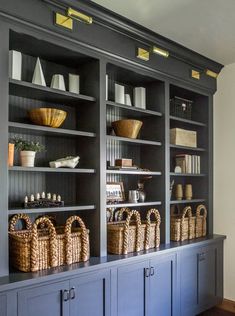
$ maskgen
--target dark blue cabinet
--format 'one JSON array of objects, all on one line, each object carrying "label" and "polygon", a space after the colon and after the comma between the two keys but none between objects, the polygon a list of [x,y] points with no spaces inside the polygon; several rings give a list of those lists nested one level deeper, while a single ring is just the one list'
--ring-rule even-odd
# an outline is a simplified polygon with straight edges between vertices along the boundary
[{"label": "dark blue cabinet", "polygon": [[0,295],[0,315],[3,316],[7,316],[7,295],[3,294],[4,295]]},{"label": "dark blue cabinet", "polygon": [[86,316],[110,316],[110,308],[111,310],[110,301],[111,289],[110,270],[102,270],[95,273],[91,273],[81,277],[79,277],[70,281],[71,300],[70,303],[70,316],[79,316],[77,315]]},{"label": "dark blue cabinet", "polygon": [[31,288],[24,290],[19,291],[18,296],[18,316],[40,316],[44,315],[63,316],[69,316],[69,282],[68,281],[64,282],[60,282]]},{"label": "dark blue cabinet", "polygon": [[173,308],[173,294],[175,290],[175,265],[176,255],[173,254],[162,257],[133,264],[123,266],[118,269],[118,282],[117,280],[118,287],[117,300],[118,316],[152,316],[156,315],[161,316],[170,316],[174,315]]},{"label": "dark blue cabinet", "polygon": [[217,282],[222,285],[223,279],[221,271],[223,269],[221,265],[220,254],[222,245],[219,244],[201,248],[197,248],[193,250],[182,251],[180,255],[180,285],[181,289],[180,293],[181,301],[181,316],[195,315],[217,304],[221,301],[223,295],[221,285],[218,289]]}]

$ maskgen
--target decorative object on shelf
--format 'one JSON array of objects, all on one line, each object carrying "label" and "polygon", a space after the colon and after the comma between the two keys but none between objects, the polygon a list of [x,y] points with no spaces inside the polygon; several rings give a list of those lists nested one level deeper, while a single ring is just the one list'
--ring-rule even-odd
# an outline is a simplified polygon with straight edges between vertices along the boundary
[{"label": "decorative object on shelf", "polygon": [[170,100],[170,115],[173,116],[190,120],[192,119],[192,107],[193,101],[185,99],[176,96]]},{"label": "decorative object on shelf", "polygon": [[115,166],[126,167],[132,167],[133,161],[134,160],[126,158],[123,158],[119,159],[115,159]]},{"label": "decorative object on shelf", "polygon": [[197,206],[196,213],[196,238],[198,238],[206,236],[207,232],[207,211],[206,206],[201,204],[202,205]]},{"label": "decorative object on shelf", "polygon": [[122,120],[120,120],[112,122],[112,126],[116,135],[122,137],[136,139],[138,135],[143,124],[143,122],[138,120],[126,119]]},{"label": "decorative object on shelf", "polygon": [[171,199],[174,186],[175,181],[173,181],[175,180],[171,181],[170,186],[170,199]]},{"label": "decorative object on shelf", "polygon": [[180,166],[176,166],[174,170],[174,173],[179,174],[183,173],[182,172],[182,170]]},{"label": "decorative object on shelf", "polygon": [[125,104],[125,87],[122,85],[118,85],[120,84],[115,83],[115,102],[118,103]]},{"label": "decorative object on shelf", "polygon": [[[79,216],[72,216],[66,220],[65,226],[57,227],[55,228],[52,221],[46,216],[38,218],[32,226],[32,224],[28,216],[24,214],[17,214],[11,219],[9,225],[9,235],[10,261],[12,266],[20,271],[29,272],[34,272],[38,271],[63,265],[68,265],[77,262],[84,262],[88,260],[90,255],[89,236],[89,231],[82,220]],[[23,219],[26,223],[26,230],[15,231],[15,226],[19,220]],[[80,227],[72,227],[72,223],[76,221],[79,223]],[[41,225],[45,227],[41,229],[38,229]]]},{"label": "decorative object on shelf", "polygon": [[108,94],[109,82],[109,78],[107,74],[106,75],[106,89],[105,100],[108,101]]},{"label": "decorative object on shelf", "polygon": [[14,154],[15,144],[13,143],[8,143],[8,167],[12,167],[14,164]]},{"label": "decorative object on shelf", "polygon": [[153,46],[152,48],[152,52],[155,54],[157,54],[163,57],[168,58],[170,54],[169,51],[166,50],[156,46]]},{"label": "decorative object on shelf", "polygon": [[40,194],[38,192],[36,195],[36,200],[33,194],[30,195],[30,199],[29,201],[28,196],[25,196],[24,201],[24,208],[40,208],[59,207],[63,207],[64,205],[64,201],[61,201],[61,196],[59,195],[56,196],[56,194],[51,195],[51,193],[47,193],[47,197],[45,197],[45,193],[43,192],[40,198]]},{"label": "decorative object on shelf", "polygon": [[196,217],[192,215],[192,210],[190,206],[186,206],[188,207],[185,207],[182,213],[183,214],[171,214],[170,237],[172,241],[182,241],[195,238],[195,231]]},{"label": "decorative object on shelf", "polygon": [[114,209],[112,208],[107,208],[106,210],[106,214],[107,222],[113,222],[114,218]]},{"label": "decorative object on shelf", "polygon": [[75,168],[79,162],[80,157],[79,156],[73,157],[75,156],[67,156],[69,157],[62,158],[55,161],[50,162],[49,164],[51,168],[60,168],[62,167]]},{"label": "decorative object on shelf", "polygon": [[195,131],[187,130],[179,128],[172,128],[174,129],[170,129],[170,144],[175,145],[190,147],[196,148],[197,146],[197,132]]},{"label": "decorative object on shelf", "polygon": [[18,51],[12,50],[10,50],[9,53],[9,77],[12,79],[18,80],[22,80],[22,53]]},{"label": "decorative object on shelf", "polygon": [[138,202],[140,198],[140,194],[138,190],[129,190],[128,201],[131,203],[138,203]]},{"label": "decorative object on shelf", "polygon": [[146,89],[143,87],[135,87],[134,90],[134,106],[139,108],[146,109]]},{"label": "decorative object on shelf", "polygon": [[175,158],[176,168],[180,167],[182,171],[182,173],[195,174],[200,174],[201,170],[200,162],[201,162],[200,156],[196,155],[181,154],[177,154]]},{"label": "decorative object on shelf", "polygon": [[125,197],[124,188],[123,182],[108,182],[106,185],[106,195],[107,203],[116,203],[125,201]]},{"label": "decorative object on shelf", "polygon": [[21,166],[24,167],[34,167],[36,153],[42,151],[46,148],[38,142],[28,141],[24,140],[21,138],[14,137],[16,138],[12,138],[11,142],[15,144],[15,149],[19,151],[20,153]]},{"label": "decorative object on shelf", "polygon": [[[147,250],[151,248],[158,248],[160,245],[160,228],[161,218],[158,210],[154,209],[150,209],[147,213],[146,220],[141,223],[140,213],[135,210],[131,211],[130,209],[126,208],[122,208],[117,212],[118,221],[112,222],[107,223],[108,239],[108,252],[114,254],[126,254],[132,252],[143,250]],[[150,219],[151,215],[155,215],[155,221],[152,223]],[[128,215],[127,216],[125,221],[122,220],[124,214]],[[134,221],[132,221],[132,217],[134,217]]]},{"label": "decorative object on shelf", "polygon": [[182,200],[183,196],[183,188],[182,184],[177,184],[176,187],[175,196],[177,200]]},{"label": "decorative object on shelf", "polygon": [[46,84],[42,68],[41,63],[39,58],[37,58],[36,65],[34,71],[32,82],[34,84],[40,85],[42,86],[46,86]]},{"label": "decorative object on shelf", "polygon": [[61,126],[65,120],[67,116],[67,112],[64,111],[59,109],[53,108],[37,108],[29,111],[29,117],[31,121],[35,124],[45,126],[54,127],[52,128],[57,128]]},{"label": "decorative object on shelf", "polygon": [[125,104],[129,106],[132,106],[131,98],[129,94],[125,94]]},{"label": "decorative object on shelf", "polygon": [[63,90],[61,91],[66,91],[65,85],[64,76],[60,74],[54,74],[52,77],[51,83],[50,87],[54,89]]},{"label": "decorative object on shelf", "polygon": [[69,92],[79,94],[80,92],[80,76],[75,74],[71,74],[70,72],[69,77]]},{"label": "decorative object on shelf", "polygon": [[191,200],[193,196],[192,184],[186,184],[185,187],[185,199],[187,200]]},{"label": "decorative object on shelf", "polygon": [[139,192],[139,200],[137,200],[141,203],[144,203],[146,199],[146,193],[144,189],[144,182],[138,181],[137,187],[138,187],[137,191]]}]

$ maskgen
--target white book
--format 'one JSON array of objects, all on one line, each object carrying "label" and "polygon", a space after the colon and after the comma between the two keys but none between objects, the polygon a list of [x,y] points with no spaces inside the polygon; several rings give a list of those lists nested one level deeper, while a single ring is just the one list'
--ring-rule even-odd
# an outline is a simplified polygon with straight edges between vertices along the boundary
[{"label": "white book", "polygon": [[134,106],[139,108],[146,109],[146,89],[143,87],[135,87],[134,90]]},{"label": "white book", "polygon": [[11,79],[20,80],[22,79],[22,56],[21,52],[16,51],[14,50],[10,50],[9,53],[9,76]]}]

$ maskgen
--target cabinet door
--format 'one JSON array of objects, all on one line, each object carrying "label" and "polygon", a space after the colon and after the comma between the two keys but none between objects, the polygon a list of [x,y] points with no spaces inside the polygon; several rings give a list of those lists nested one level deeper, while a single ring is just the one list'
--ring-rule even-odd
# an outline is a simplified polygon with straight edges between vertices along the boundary
[{"label": "cabinet door", "polygon": [[29,288],[25,290],[21,290],[18,294],[18,316],[44,316],[48,315],[59,316],[69,316],[69,282],[60,282],[47,285],[44,285],[32,288]]},{"label": "cabinet door", "polygon": [[110,270],[103,270],[95,273],[94,272],[77,278],[70,281],[70,316],[79,316],[77,315],[86,316],[110,316],[110,309],[111,289],[110,285],[111,279],[110,274]]},{"label": "cabinet door", "polygon": [[149,261],[146,261],[137,263],[125,265],[119,268],[118,267],[117,284],[117,316],[145,316],[146,296],[145,286],[148,280],[145,276],[145,269],[149,267]]},{"label": "cabinet door", "polygon": [[3,294],[4,295],[0,295],[0,315],[3,316],[7,316],[7,296]]},{"label": "cabinet door", "polygon": [[199,303],[200,307],[208,307],[213,306],[215,301],[216,295],[216,248],[213,246],[207,248],[203,248],[198,255],[198,287]]},{"label": "cabinet door", "polygon": [[195,315],[196,313],[198,302],[198,262],[197,264],[198,256],[198,250],[187,250],[180,253],[180,281],[181,313],[182,316]]},{"label": "cabinet door", "polygon": [[149,283],[150,281],[148,300],[148,310],[147,315],[150,316],[173,316],[173,293],[175,292],[176,278],[175,265],[176,255],[169,255],[162,258],[158,258],[151,260],[150,265],[150,272]]}]

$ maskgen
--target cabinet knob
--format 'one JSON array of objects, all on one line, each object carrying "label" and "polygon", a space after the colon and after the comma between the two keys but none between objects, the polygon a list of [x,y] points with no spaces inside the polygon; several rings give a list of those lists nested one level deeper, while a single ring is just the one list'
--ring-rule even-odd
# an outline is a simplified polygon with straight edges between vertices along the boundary
[{"label": "cabinet knob", "polygon": [[155,272],[155,271],[154,267],[151,267],[150,270],[150,276],[154,276]]},{"label": "cabinet knob", "polygon": [[200,262],[205,260],[205,253],[203,252],[204,253],[200,253],[199,256],[199,260]]},{"label": "cabinet knob", "polygon": [[70,295],[69,290],[63,290],[62,294],[62,298],[64,302],[66,302],[70,299]]},{"label": "cabinet knob", "polygon": [[145,276],[147,279],[150,275],[150,269],[149,268],[145,268]]},{"label": "cabinet knob", "polygon": [[75,287],[72,287],[69,292],[69,295],[71,300],[75,299],[76,294],[75,289]]}]

